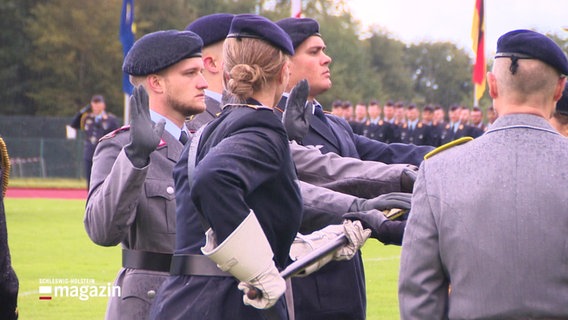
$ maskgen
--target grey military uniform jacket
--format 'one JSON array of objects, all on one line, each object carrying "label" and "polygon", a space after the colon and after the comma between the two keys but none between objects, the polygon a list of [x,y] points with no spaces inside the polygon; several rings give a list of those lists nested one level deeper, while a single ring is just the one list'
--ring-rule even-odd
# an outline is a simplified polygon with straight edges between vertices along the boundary
[{"label": "grey military uniform jacket", "polygon": [[323,154],[315,147],[302,146],[292,141],[290,148],[300,182],[304,211],[304,218],[300,231],[302,233],[308,233],[331,224],[340,224],[343,220],[342,215],[347,212],[355,200],[359,198],[372,198],[386,193],[402,191],[401,180],[402,171],[406,168],[416,168],[412,165],[400,164],[387,165],[383,163],[374,161],[363,161],[355,158],[343,157],[331,152]]},{"label": "grey military uniform jacket", "polygon": [[[84,224],[87,232],[92,241],[103,246],[114,246],[120,243],[122,248],[162,253],[173,253],[175,237],[175,193],[172,172],[175,164],[179,158],[183,147],[181,143],[165,130],[158,148],[151,154],[149,165],[141,169],[135,168],[125,154],[123,147],[129,143],[129,131],[121,128],[102,139],[95,152],[91,182],[85,213]],[[122,298],[111,298],[107,312],[107,319],[141,319],[147,316],[151,300],[147,293],[152,290],[156,291],[169,273],[134,269],[121,269],[116,281],[122,287]],[[134,304],[128,302],[139,302]]]},{"label": "grey military uniform jacket", "polygon": [[363,198],[372,198],[385,193],[396,192],[402,191],[401,187],[401,176],[404,169],[416,169],[415,165],[403,164],[385,164],[381,162],[373,161],[365,161],[349,157],[343,157],[333,153],[322,154],[319,149],[313,146],[305,146],[299,145],[295,142],[291,142],[290,148],[297,171],[299,179],[307,183]]},{"label": "grey military uniform jacket", "polygon": [[402,319],[519,319],[568,318],[568,196],[568,140],[556,132],[544,118],[525,114],[502,115],[484,135],[470,142],[442,152],[423,162],[415,185],[412,205],[403,240],[399,281],[399,300]]}]

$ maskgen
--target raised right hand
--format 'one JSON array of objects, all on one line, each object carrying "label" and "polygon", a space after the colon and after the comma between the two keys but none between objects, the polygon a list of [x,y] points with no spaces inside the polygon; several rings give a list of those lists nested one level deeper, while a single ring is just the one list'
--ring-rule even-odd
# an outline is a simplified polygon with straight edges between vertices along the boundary
[{"label": "raised right hand", "polygon": [[142,168],[148,165],[150,155],[156,148],[160,142],[165,126],[165,122],[161,121],[154,125],[150,117],[149,108],[149,98],[143,86],[139,86],[134,88],[132,96],[130,98],[131,117],[130,128],[130,143],[124,147],[127,156],[134,166],[138,168]]}]

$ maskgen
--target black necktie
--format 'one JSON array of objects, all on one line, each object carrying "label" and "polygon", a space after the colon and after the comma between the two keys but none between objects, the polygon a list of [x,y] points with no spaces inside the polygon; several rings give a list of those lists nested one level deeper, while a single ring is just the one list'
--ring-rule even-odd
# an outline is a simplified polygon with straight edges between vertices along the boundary
[{"label": "black necktie", "polygon": [[314,107],[314,115],[318,118],[323,122],[327,124],[327,119],[324,112],[323,111],[321,107],[322,106],[317,105],[315,106]]},{"label": "black necktie", "polygon": [[188,135],[186,131],[182,129],[181,134],[179,138],[179,140],[184,146],[188,140]]}]

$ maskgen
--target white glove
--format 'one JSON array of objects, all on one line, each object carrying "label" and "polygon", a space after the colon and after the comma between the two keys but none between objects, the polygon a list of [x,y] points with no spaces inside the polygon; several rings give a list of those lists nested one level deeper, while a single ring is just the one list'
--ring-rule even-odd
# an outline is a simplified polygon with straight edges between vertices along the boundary
[{"label": "white glove", "polygon": [[[284,279],[279,274],[278,269],[273,265],[253,279],[248,282],[239,282],[238,289],[244,291],[243,302],[246,305],[250,305],[258,309],[266,309],[272,307],[284,293],[286,289],[286,284]],[[256,299],[249,299],[247,295],[250,290],[251,286],[257,289],[260,293]]]},{"label": "white glove", "polygon": [[319,248],[343,234],[345,234],[350,242],[333,253],[326,256],[308,267],[301,273],[297,276],[305,276],[310,274],[319,269],[332,260],[338,261],[351,259],[363,245],[372,232],[368,229],[364,229],[359,221],[352,222],[346,219],[342,225],[330,225],[322,229],[316,231],[308,235],[297,234],[290,250],[290,256],[292,260],[297,260],[311,252]]},{"label": "white glove", "polygon": [[362,225],[360,221],[355,221],[345,220],[343,224],[345,234],[349,241],[350,242],[336,252],[334,256],[334,260],[350,260],[358,251],[364,244],[371,234],[371,229],[363,229]]},{"label": "white glove", "polygon": [[[221,244],[217,245],[217,240],[214,231],[210,228],[206,233],[206,245],[200,249],[207,256],[222,270],[230,273],[240,281],[238,288],[244,292],[243,302],[256,308],[263,309],[272,307],[282,295],[286,288],[285,280],[279,274],[273,260],[273,253],[269,243],[252,209],[249,214],[243,221]],[[257,299],[248,299],[247,294],[254,286],[259,292]]]}]

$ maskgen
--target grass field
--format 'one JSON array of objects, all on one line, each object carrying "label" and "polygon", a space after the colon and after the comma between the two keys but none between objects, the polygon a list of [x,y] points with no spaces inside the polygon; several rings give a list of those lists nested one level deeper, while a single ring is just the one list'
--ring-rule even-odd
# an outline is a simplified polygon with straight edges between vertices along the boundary
[{"label": "grass field", "polygon": [[[82,222],[84,205],[84,200],[16,199],[7,198],[5,202],[10,245],[13,265],[20,281],[19,311],[21,320],[82,319],[80,320],[103,319],[107,298],[91,297],[83,302],[77,296],[65,297],[55,297],[51,300],[40,300],[39,286],[50,281],[69,281],[68,285],[73,287],[73,281],[87,281],[89,285],[106,286],[112,282],[120,266],[120,247],[104,248],[93,244],[85,233]],[[400,251],[400,247],[384,246],[372,239],[366,243],[363,252],[367,281],[368,303],[368,320],[399,319],[396,289]]]}]

